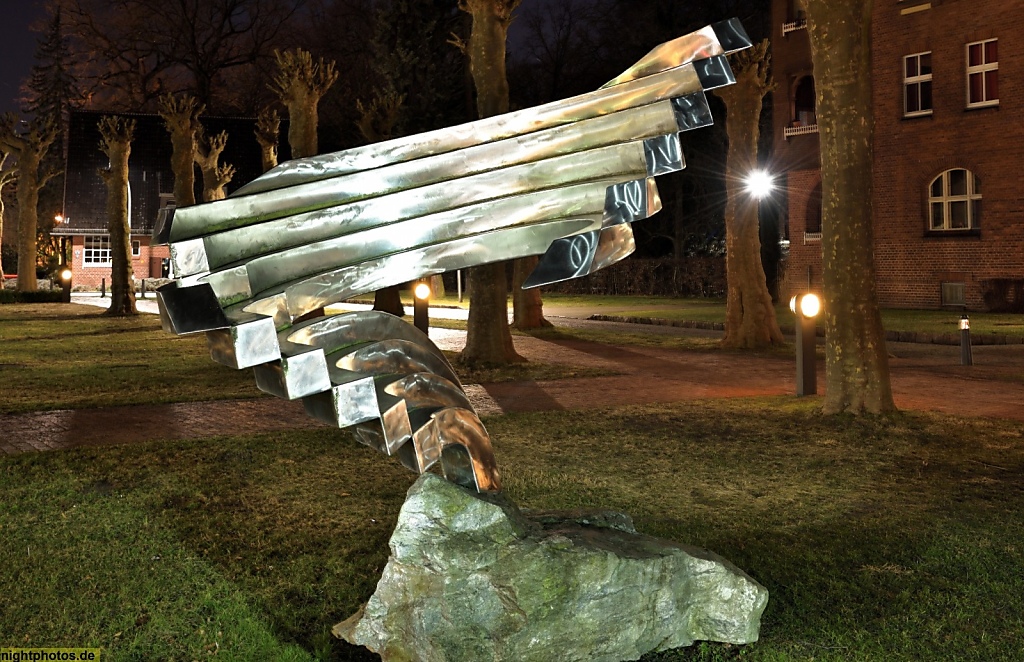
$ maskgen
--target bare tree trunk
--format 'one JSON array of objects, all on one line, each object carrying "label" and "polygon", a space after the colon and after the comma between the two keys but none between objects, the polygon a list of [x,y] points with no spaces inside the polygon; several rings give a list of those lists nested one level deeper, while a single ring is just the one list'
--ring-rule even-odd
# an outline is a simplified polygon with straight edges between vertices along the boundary
[{"label": "bare tree trunk", "polygon": [[870,33],[873,0],[804,0],[808,17],[817,100],[822,171],[822,227],[824,311],[826,326],[826,391],[823,409],[825,413],[877,414],[894,411],[884,334],[876,298],[871,203],[872,129]]},{"label": "bare tree trunk", "polygon": [[47,151],[57,135],[56,127],[51,124],[33,122],[26,132],[18,132],[19,122],[17,116],[12,113],[5,113],[0,119],[0,149],[17,157],[16,170],[19,182],[17,194],[19,212],[18,291],[33,291],[37,290],[36,268],[37,246],[37,223],[39,190],[57,173],[51,172],[40,175],[39,168]]},{"label": "bare tree trunk", "polygon": [[172,146],[172,170],[174,174],[174,194],[176,207],[183,207],[195,204],[194,162],[196,150],[197,133],[200,127],[198,117],[205,110],[205,106],[197,102],[195,98],[187,95],[179,99],[166,95],[160,99],[160,114],[170,135]]},{"label": "bare tree trunk", "polygon": [[224,199],[226,196],[224,188],[232,179],[235,173],[235,167],[229,164],[219,165],[220,156],[226,146],[228,135],[226,130],[208,139],[200,129],[198,133],[194,155],[195,163],[199,165],[203,181],[203,200],[207,202]]},{"label": "bare tree trunk", "polygon": [[468,270],[469,290],[469,310],[466,345],[460,357],[463,363],[470,366],[526,361],[515,352],[508,323],[506,270],[504,261],[475,267]]},{"label": "bare tree trunk", "polygon": [[727,130],[729,142],[726,166],[727,203],[725,212],[726,228],[727,304],[723,348],[759,348],[775,344],[784,344],[784,339],[778,326],[770,293],[767,286],[761,258],[757,198],[745,191],[742,183],[757,166],[757,150],[762,99],[771,87],[767,73],[769,57],[768,42],[764,40],[748,51],[735,55],[732,62],[737,84],[716,91],[727,105]]},{"label": "bare tree trunk", "polygon": [[310,53],[301,49],[276,53],[278,72],[271,86],[288,109],[289,117],[289,140],[292,158],[303,158],[318,154],[318,105],[321,98],[339,77],[333,62],[327,62],[322,58],[314,63]]},{"label": "bare tree trunk", "polygon": [[[460,0],[459,8],[472,15],[472,31],[466,50],[469,56],[470,71],[477,91],[477,112],[480,119],[508,112],[509,94],[505,64],[507,31],[512,12],[521,0]],[[507,311],[507,286],[504,263],[495,263],[472,268],[467,271],[470,293],[470,307],[467,328],[467,344],[460,357],[467,364],[500,364],[523,360],[515,351],[509,329]]]},{"label": "bare tree trunk", "polygon": [[401,318],[405,313],[401,299],[399,286],[394,286],[375,291],[373,310],[378,311],[386,312]]},{"label": "bare tree trunk", "polygon": [[518,329],[523,330],[550,327],[554,326],[543,316],[542,300],[539,287],[526,290],[522,288],[523,283],[539,262],[539,256],[531,256],[515,260],[513,266],[513,281],[512,285],[513,299],[513,325]]},{"label": "bare tree trunk", "polygon": [[134,120],[108,116],[101,119],[99,125],[101,136],[101,149],[109,159],[108,169],[99,171],[107,186],[107,200],[106,209],[111,251],[111,304],[105,314],[119,316],[137,315],[133,279],[133,271],[131,261],[130,231],[128,221],[128,163],[135,124]]},{"label": "bare tree trunk", "polygon": [[264,108],[258,115],[255,128],[255,136],[260,146],[262,171],[266,172],[276,166],[278,162],[278,148],[280,119],[276,111],[270,108]]},{"label": "bare tree trunk", "polygon": [[0,290],[3,287],[2,276],[4,272],[2,264],[2,247],[3,227],[5,207],[2,195],[3,189],[5,185],[16,179],[16,163],[13,167],[8,163],[6,169],[4,166],[10,154],[6,151],[0,150]]},{"label": "bare tree trunk", "polygon": [[38,287],[36,272],[37,255],[38,203],[40,185],[38,173],[40,158],[39,153],[29,147],[21,151],[18,157],[18,167],[19,179],[16,197],[19,209],[18,262],[18,291],[35,291]]}]

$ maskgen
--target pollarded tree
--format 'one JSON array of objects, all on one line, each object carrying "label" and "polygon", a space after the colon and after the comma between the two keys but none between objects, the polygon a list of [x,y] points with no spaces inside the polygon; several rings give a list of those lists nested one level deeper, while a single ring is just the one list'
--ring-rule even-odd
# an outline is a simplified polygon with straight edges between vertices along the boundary
[{"label": "pollarded tree", "polygon": [[[509,112],[509,93],[505,62],[507,31],[514,11],[521,0],[460,0],[459,8],[472,15],[472,28],[468,44],[463,45],[469,57],[470,71],[476,88],[478,117],[483,118]],[[468,365],[481,364],[499,364],[524,360],[515,352],[507,319],[507,283],[504,263],[494,263],[468,269],[470,304],[466,344],[460,359]]]},{"label": "pollarded tree", "polygon": [[224,199],[226,195],[224,188],[232,179],[236,171],[234,166],[227,164],[219,164],[220,158],[228,139],[227,131],[223,131],[216,135],[207,137],[201,127],[198,131],[194,156],[195,163],[199,165],[203,181],[203,201],[207,202]]},{"label": "pollarded tree", "polygon": [[262,171],[265,172],[275,167],[278,162],[278,155],[280,120],[277,111],[266,106],[258,114],[254,130],[257,141],[260,146]]},{"label": "pollarded tree", "polygon": [[303,158],[318,154],[318,108],[320,100],[338,78],[334,62],[327,62],[321,57],[315,63],[310,52],[301,49],[275,52],[278,70],[271,84],[271,88],[287,108],[289,115],[289,144],[293,158]]},{"label": "pollarded tree", "polygon": [[41,124],[37,121],[30,122],[24,131],[18,131],[19,120],[13,113],[5,113],[0,120],[0,149],[15,156],[18,181],[17,199],[19,208],[18,247],[18,291],[33,291],[37,289],[36,267],[39,190],[53,177],[57,175],[57,171],[40,172],[40,166],[47,152],[57,135],[56,128],[51,124]]},{"label": "pollarded tree", "polygon": [[174,174],[174,194],[176,207],[195,205],[195,195],[194,188],[195,182],[194,165],[197,146],[197,135],[201,128],[198,117],[205,111],[205,106],[189,95],[179,96],[165,95],[160,98],[159,113],[171,138],[172,146],[172,170]]},{"label": "pollarded tree", "polygon": [[726,165],[727,200],[725,214],[726,228],[727,306],[723,346],[731,348],[756,348],[785,342],[778,326],[771,296],[768,290],[762,264],[757,198],[744,190],[746,177],[756,170],[760,117],[764,96],[770,92],[772,85],[768,71],[770,60],[767,39],[750,48],[732,56],[732,67],[736,80],[736,84],[715,90],[727,106],[727,130],[729,141]]},{"label": "pollarded tree", "polygon": [[824,413],[882,413],[894,411],[884,333],[876,297],[871,202],[872,147],[871,32],[872,0],[802,0],[807,13],[815,83],[822,172],[822,232],[824,309],[826,332],[826,391],[823,408]]},{"label": "pollarded tree", "polygon": [[128,218],[128,163],[136,121],[114,116],[105,116],[98,121],[101,138],[99,147],[106,155],[109,161],[107,168],[99,171],[107,186],[107,201],[106,208],[111,255],[111,304],[105,314],[119,316],[137,315],[131,258],[130,228]]}]

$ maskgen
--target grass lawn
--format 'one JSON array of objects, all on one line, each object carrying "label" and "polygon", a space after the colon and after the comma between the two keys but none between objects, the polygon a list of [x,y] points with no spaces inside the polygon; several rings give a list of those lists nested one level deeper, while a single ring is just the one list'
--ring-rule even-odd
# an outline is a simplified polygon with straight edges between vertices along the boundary
[{"label": "grass lawn", "polygon": [[255,397],[259,395],[250,371],[234,371],[211,361],[204,335],[177,337],[161,330],[158,317],[151,315],[123,318],[106,317],[98,307],[72,304],[0,305],[0,413],[69,408],[82,408],[129,404],[176,402]]},{"label": "grass lawn", "polygon": [[[587,309],[600,314],[658,318],[681,321],[725,322],[725,299],[642,296],[567,295],[554,293],[543,293],[543,301],[548,306]],[[886,331],[911,331],[935,334],[959,332],[960,311],[951,310],[881,309],[883,324]],[[970,312],[972,333],[1024,336],[1024,315]],[[787,301],[775,306],[777,319],[784,326],[793,326],[793,317]],[[460,303],[455,295],[450,294],[432,302],[438,305],[468,308],[468,298]],[[412,298],[403,292],[403,299],[411,312]],[[363,303],[373,303],[373,296],[358,298]]]},{"label": "grass lawn", "polygon": [[[540,508],[605,507],[628,511],[644,533],[711,548],[747,571],[771,592],[759,643],[741,647],[710,643],[650,656],[646,660],[1019,660],[1024,609],[1024,431],[1019,424],[919,414],[864,419],[819,417],[813,399],[772,398],[502,416],[487,419],[507,490],[521,506]],[[369,598],[387,556],[386,543],[413,474],[336,431],[312,430],[285,434],[146,444],[0,457],[0,645],[102,647],[105,660],[197,659],[366,660],[374,657],[330,638],[329,629]]]},{"label": "grass lawn", "polygon": [[[649,317],[685,321],[725,322],[725,299],[692,299],[665,297],[591,296],[574,296],[545,293],[544,298],[545,303],[552,306],[607,309],[609,314],[620,314],[639,317]],[[959,333],[960,312],[947,310],[882,309],[883,326],[888,331],[912,331],[936,334],[943,333]],[[1024,315],[971,312],[970,316],[972,333],[1024,336]],[[792,326],[793,316],[788,307],[788,301],[776,306],[776,315],[781,325]],[[618,313],[622,308],[629,308],[628,313]]]}]

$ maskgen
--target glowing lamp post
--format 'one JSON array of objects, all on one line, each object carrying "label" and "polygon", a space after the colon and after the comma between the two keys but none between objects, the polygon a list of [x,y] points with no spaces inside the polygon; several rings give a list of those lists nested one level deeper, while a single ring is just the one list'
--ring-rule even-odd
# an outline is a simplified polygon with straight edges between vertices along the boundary
[{"label": "glowing lamp post", "polygon": [[71,303],[71,294],[72,278],[73,274],[71,270],[67,268],[61,271],[60,275],[62,286],[62,301],[65,303]]},{"label": "glowing lamp post", "polygon": [[820,299],[814,294],[806,293],[792,297],[790,304],[790,310],[797,316],[796,332],[797,386],[796,384],[797,396],[816,395],[816,325],[815,318],[820,313],[821,305]]},{"label": "glowing lamp post", "polygon": [[429,320],[428,309],[431,292],[429,285],[425,282],[421,281],[416,284],[413,289],[414,299],[414,325],[426,334],[428,332]]},{"label": "glowing lamp post", "polygon": [[973,361],[970,334],[970,324],[968,315],[964,314],[960,319],[959,326],[961,333],[961,365],[973,365]]}]

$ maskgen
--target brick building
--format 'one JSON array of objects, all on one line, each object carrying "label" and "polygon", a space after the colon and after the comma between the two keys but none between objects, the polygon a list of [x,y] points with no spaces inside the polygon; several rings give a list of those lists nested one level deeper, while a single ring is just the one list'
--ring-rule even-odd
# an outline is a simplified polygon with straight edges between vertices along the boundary
[{"label": "brick building", "polygon": [[[74,287],[98,288],[104,278],[109,285],[111,268],[109,236],[106,229],[106,187],[98,171],[107,165],[106,157],[99,147],[98,121],[105,113],[75,110],[70,116],[65,182],[63,222],[56,224],[51,234],[70,238]],[[135,119],[136,125],[129,162],[129,198],[133,272],[137,280],[161,277],[169,249],[165,246],[151,246],[151,236],[159,209],[174,205],[170,138],[159,115],[123,114]],[[228,188],[229,192],[261,174],[260,150],[254,135],[254,120],[243,118],[205,118],[201,120],[210,136],[226,129],[230,137],[220,162],[233,164],[238,169]],[[201,201],[201,176],[196,169],[196,199]],[[282,122],[282,137],[288,130]],[[282,151],[287,154],[287,146],[282,144]]]},{"label": "brick building", "polygon": [[[872,33],[872,70],[874,121],[873,203],[875,258],[879,302],[882,306],[930,308],[961,305],[971,310],[1021,308],[1024,282],[1024,199],[1017,170],[1024,156],[1024,54],[1014,38],[1024,27],[1024,3],[1008,3],[1003,0],[875,0]],[[791,0],[773,2],[773,59],[778,85],[774,100],[775,126],[774,139],[777,167],[786,173],[788,220],[791,243],[787,279],[790,290],[821,287],[820,204],[817,127],[814,119],[809,40],[803,19]]]}]

